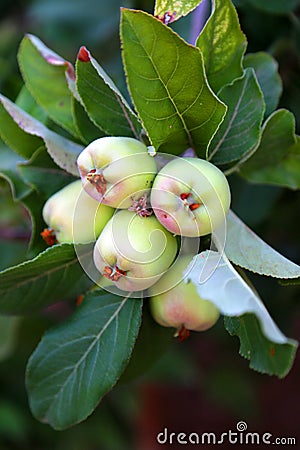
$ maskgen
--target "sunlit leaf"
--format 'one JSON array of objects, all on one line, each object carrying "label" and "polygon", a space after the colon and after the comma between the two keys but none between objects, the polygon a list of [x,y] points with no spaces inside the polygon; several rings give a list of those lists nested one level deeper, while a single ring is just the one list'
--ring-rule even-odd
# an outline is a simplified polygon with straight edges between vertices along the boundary
[{"label": "sunlit leaf", "polygon": [[163,21],[167,24],[179,19],[180,17],[185,16],[196,8],[200,4],[202,0],[156,0],[155,5],[155,9],[154,13],[156,17]]},{"label": "sunlit leaf", "polygon": [[260,238],[249,228],[230,210],[227,216],[227,227],[225,253],[231,262],[248,270],[264,275],[280,278],[295,278],[300,277],[300,267],[280,254]]},{"label": "sunlit leaf", "polygon": [[212,13],[200,35],[197,41],[197,45],[202,51],[206,73],[210,84],[214,92],[218,92],[223,86],[242,76],[243,72],[242,65],[242,58],[246,48],[247,42],[245,35],[241,30],[237,13],[233,5],[231,0],[213,0],[213,8]]},{"label": "sunlit leaf", "polygon": [[250,313],[257,318],[259,326],[252,329],[253,323],[251,318],[249,325],[247,321],[243,322],[245,328],[244,332],[240,334],[242,348],[246,348],[249,344],[249,340],[254,343],[260,335],[261,342],[267,340],[276,345],[276,349],[281,349],[272,355],[270,353],[268,358],[275,358],[270,371],[269,359],[266,359],[266,346],[255,345],[255,352],[248,355],[251,361],[251,367],[262,372],[274,375],[282,376],[288,372],[291,367],[293,359],[290,355],[294,355],[297,344],[295,341],[284,336],[272,319],[264,305],[259,297],[236,271],[224,254],[213,251],[205,251],[196,256],[186,271],[187,279],[192,281],[195,285],[199,294],[202,298],[210,301],[215,304],[223,315],[232,317],[241,320],[240,316]]},{"label": "sunlit leaf", "polygon": [[223,118],[226,108],[213,93],[208,86],[204,72],[201,52],[195,47],[189,45],[170,29],[152,16],[143,12],[123,9],[121,24],[121,33],[123,52],[123,58],[128,84],[133,102],[152,144],[156,150],[173,154],[179,154],[192,146],[199,156],[205,158],[207,146]]}]

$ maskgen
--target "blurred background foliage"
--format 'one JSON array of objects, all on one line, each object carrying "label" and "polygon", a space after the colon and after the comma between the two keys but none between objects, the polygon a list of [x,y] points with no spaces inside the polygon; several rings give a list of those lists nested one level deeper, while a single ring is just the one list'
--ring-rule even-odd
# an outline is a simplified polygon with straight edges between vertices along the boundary
[{"label": "blurred background foliage", "polygon": [[[193,333],[190,339],[180,345],[172,336],[172,331],[153,326],[145,305],[145,320],[135,356],[119,384],[103,401],[91,418],[70,430],[58,432],[38,422],[30,415],[24,383],[26,362],[44,330],[69,314],[71,308],[69,304],[50,308],[42,314],[11,323],[12,329],[18,329],[17,340],[3,343],[1,332],[7,325],[5,318],[0,320],[0,356],[4,359],[0,364],[0,450],[16,449],[29,450],[66,449],[74,450],[155,449],[160,447],[155,441],[156,434],[166,427],[172,431],[199,432],[225,432],[229,429],[235,430],[235,424],[240,420],[247,421],[249,431],[271,432],[275,436],[294,436],[300,439],[298,420],[300,416],[300,361],[298,357],[290,374],[283,380],[272,379],[249,370],[247,361],[238,356],[238,341],[226,334],[221,321],[207,333]],[[119,8],[123,6],[153,12],[154,0],[75,0],[18,0],[14,2],[2,0],[0,4],[0,91],[9,98],[15,99],[22,85],[16,57],[18,46],[25,32],[35,34],[56,52],[74,63],[79,46],[85,45],[103,66],[126,95],[124,75],[122,70],[119,39]],[[277,60],[283,83],[283,92],[279,106],[289,109],[295,114],[298,134],[300,130],[300,2],[296,0],[277,1],[235,0],[242,28],[248,39],[248,52],[267,51]],[[299,205],[299,193],[276,187],[252,185],[236,176],[230,176],[233,195],[232,209],[272,246],[296,263],[300,264]],[[30,231],[30,219],[23,207],[14,202],[9,183],[0,177],[0,269],[25,260]],[[274,279],[247,274],[257,289],[276,322],[286,335],[300,340],[299,286],[283,286]],[[201,26],[197,12],[179,21],[174,27],[186,40],[193,42],[195,31]],[[167,334],[167,348],[160,346],[159,333]]]}]

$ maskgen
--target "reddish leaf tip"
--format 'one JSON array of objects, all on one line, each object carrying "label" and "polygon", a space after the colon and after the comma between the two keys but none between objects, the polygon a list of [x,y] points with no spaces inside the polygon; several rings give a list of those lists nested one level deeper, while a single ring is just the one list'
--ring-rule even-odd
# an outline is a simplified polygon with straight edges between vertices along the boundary
[{"label": "reddish leaf tip", "polygon": [[90,62],[90,54],[86,47],[84,46],[82,46],[79,51],[78,55],[78,59],[82,62]]}]

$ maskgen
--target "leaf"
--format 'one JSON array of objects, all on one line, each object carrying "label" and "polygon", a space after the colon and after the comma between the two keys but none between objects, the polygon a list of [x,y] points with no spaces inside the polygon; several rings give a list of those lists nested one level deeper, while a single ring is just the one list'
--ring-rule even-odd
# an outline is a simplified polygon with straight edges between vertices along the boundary
[{"label": "leaf", "polygon": [[300,141],[295,134],[295,120],[293,114],[286,110],[282,109],[274,112],[267,120],[264,125],[260,144],[253,156],[240,167],[239,173],[248,180],[257,183],[277,185],[294,189],[300,188]]},{"label": "leaf", "polygon": [[72,95],[70,87],[75,81],[75,75],[73,66],[68,62],[44,45],[42,41],[33,35],[28,34],[23,39],[21,43],[18,55],[18,59],[21,72],[28,89],[39,105],[41,105],[53,121],[64,128],[75,137],[78,137],[78,131],[75,126],[72,111]]},{"label": "leaf", "polygon": [[[274,361],[280,366],[280,370],[275,374],[281,376],[287,373],[291,366],[293,360],[288,356],[295,352],[297,345],[296,341],[285,337],[273,321],[261,300],[258,296],[234,269],[225,255],[218,252],[210,251],[205,251],[195,257],[185,272],[188,280],[191,280],[196,286],[198,293],[202,298],[210,301],[215,304],[223,315],[232,317],[239,316],[249,313],[255,315],[259,322],[260,328],[258,331],[264,340],[263,336],[274,344],[280,346],[281,351],[273,355]],[[254,360],[251,354],[251,367],[262,372],[272,375],[275,371],[270,371],[269,365],[264,363],[264,348],[258,345],[256,354]],[[243,340],[250,337],[252,342],[257,338],[253,332],[250,326],[245,324],[245,334],[240,336],[242,340],[241,344],[243,348],[248,344]],[[256,362],[258,357],[259,364]]]},{"label": "leaf", "polygon": [[58,166],[70,173],[76,176],[79,174],[76,163],[78,155],[82,151],[83,147],[61,136],[50,130],[43,124],[22,110],[8,99],[0,94],[0,131],[4,141],[21,155],[28,159],[32,156],[36,149],[40,148],[45,143],[48,152]]},{"label": "leaf", "polygon": [[47,123],[48,119],[48,117],[46,113],[37,103],[30,93],[26,85],[24,84],[21,89],[15,102],[16,105],[20,108],[25,111],[33,117],[45,124]]},{"label": "leaf", "polygon": [[[22,128],[17,125],[16,121],[9,112],[13,109],[19,110],[21,112],[13,103],[0,94],[0,135],[3,140],[6,144],[23,158],[30,158],[35,151],[43,145],[43,141],[38,137],[28,133],[24,132]],[[11,107],[8,111],[8,109],[11,104]]]},{"label": "leaf", "polygon": [[240,341],[240,348],[239,353],[245,358],[250,360],[250,368],[262,373],[266,373],[270,375],[275,375],[281,378],[285,377],[293,363],[297,347],[296,344],[291,345],[290,343],[282,344],[278,344],[274,343],[263,336],[257,318],[252,314],[246,314],[239,317],[225,317],[224,320],[227,331],[233,336],[235,335],[239,337]]},{"label": "leaf", "polygon": [[15,348],[16,344],[16,336],[18,329],[20,319],[16,317],[10,317],[0,316],[0,362],[4,360],[10,356],[13,352]]},{"label": "leaf", "polygon": [[30,186],[24,182],[18,169],[18,164],[24,160],[19,157],[11,150],[4,145],[0,145],[0,177],[1,177],[7,180],[10,186],[14,200],[20,200],[29,194],[33,190]]},{"label": "leaf", "polygon": [[230,0],[214,0],[212,13],[200,35],[199,35],[196,46],[200,48],[203,56],[206,74],[210,85],[215,92],[218,92],[222,87],[243,75],[242,60],[247,44],[246,38],[240,27],[238,16],[234,6]]},{"label": "leaf", "polygon": [[[87,277],[78,261],[76,252],[72,244],[61,244],[49,248],[35,258],[0,272],[0,314],[5,314],[22,315],[40,309],[46,305],[65,299],[69,292],[78,289],[78,294],[87,284]],[[85,252],[80,257],[89,260],[91,257],[92,251],[88,245]]]},{"label": "leaf", "polygon": [[[163,327],[156,322],[154,320],[149,310],[149,301],[143,306],[143,318],[139,333],[138,339],[135,346],[131,357],[129,363],[121,377],[120,382],[127,383],[132,381],[136,378],[146,374],[170,348],[174,340],[174,329]],[[147,354],[147,358],[145,358],[145,354]]]},{"label": "leaf", "polygon": [[91,142],[101,137],[106,135],[97,127],[92,123],[87,114],[84,108],[80,103],[80,102],[73,98],[73,113],[76,126],[81,136],[81,140],[87,145]]},{"label": "leaf", "polygon": [[40,420],[59,430],[69,427],[83,420],[92,413],[101,399],[117,382],[129,359],[137,336],[141,320],[142,300],[130,299],[130,294],[123,298],[96,290],[87,295],[82,304],[67,321],[48,331],[31,357],[28,364],[26,376],[30,405],[34,415]]},{"label": "leaf", "polygon": [[205,157],[207,146],[224,116],[226,108],[213,93],[208,86],[204,72],[202,55],[198,49],[189,45],[170,29],[153,17],[143,12],[123,9],[121,21],[121,35],[123,51],[123,58],[128,84],[133,102],[152,144],[157,151],[165,152],[178,155],[191,146],[200,157]]},{"label": "leaf", "polygon": [[265,109],[263,97],[256,79],[253,69],[246,69],[243,77],[236,80],[231,84],[222,88],[219,94],[222,101],[227,104],[228,108],[227,113],[223,122],[220,126],[209,147],[209,160],[217,165],[227,164],[239,160],[254,151],[259,142],[260,136],[260,129]]},{"label": "leaf", "polygon": [[247,54],[244,59],[244,68],[251,67],[255,70],[256,76],[259,84],[264,96],[264,100],[266,105],[265,117],[268,117],[276,108],[278,104],[282,91],[282,84],[281,79],[278,73],[278,63],[272,56],[267,53],[263,52],[258,52],[251,54]]},{"label": "leaf", "polygon": [[36,151],[29,161],[19,164],[19,170],[24,181],[30,186],[38,191],[45,199],[45,201],[53,194],[68,184],[75,180],[75,178],[56,165],[44,148]]},{"label": "leaf", "polygon": [[262,10],[268,12],[276,14],[285,14],[292,11],[298,6],[299,6],[299,0],[264,0],[263,2],[260,0],[249,0],[250,4],[257,8]]},{"label": "leaf", "polygon": [[89,52],[84,46],[80,48],[76,65],[76,85],[82,102],[90,118],[97,127],[108,135],[134,137],[138,139],[141,128],[137,118],[118,89],[96,60],[91,56]]},{"label": "leaf", "polygon": [[235,264],[253,272],[264,275],[280,278],[295,278],[300,277],[300,267],[283,256],[271,247],[259,237],[249,228],[230,210],[227,216],[227,231],[226,238],[225,253],[229,260]]},{"label": "leaf", "polygon": [[[157,17],[165,23],[170,23],[177,20],[181,17],[185,16],[195,9],[203,0],[156,0],[155,5],[155,9],[154,13],[156,17]],[[172,16],[170,20],[168,20],[168,15]]]}]

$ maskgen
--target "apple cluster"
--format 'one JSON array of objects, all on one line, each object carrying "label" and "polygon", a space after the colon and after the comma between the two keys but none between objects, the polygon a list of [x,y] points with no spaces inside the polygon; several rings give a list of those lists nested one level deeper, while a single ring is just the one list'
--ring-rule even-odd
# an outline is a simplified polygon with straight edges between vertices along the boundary
[{"label": "apple cluster", "polygon": [[192,255],[179,256],[178,236],[197,237],[209,234],[223,223],[230,205],[230,190],[225,176],[217,167],[205,160],[189,157],[176,157],[164,163],[149,152],[147,146],[135,139],[126,137],[104,137],[91,142],[80,154],[77,161],[80,178],[51,196],[43,207],[43,218],[49,227],[41,234],[49,244],[66,242],[81,243],[95,242],[93,253],[93,262],[102,279],[123,291],[135,292],[148,290],[152,315],[160,325],[176,327],[180,340],[187,336],[187,330],[204,330],[209,328],[218,320],[219,312],[212,303],[199,297],[196,287],[184,278],[185,270],[192,259]]}]

